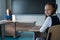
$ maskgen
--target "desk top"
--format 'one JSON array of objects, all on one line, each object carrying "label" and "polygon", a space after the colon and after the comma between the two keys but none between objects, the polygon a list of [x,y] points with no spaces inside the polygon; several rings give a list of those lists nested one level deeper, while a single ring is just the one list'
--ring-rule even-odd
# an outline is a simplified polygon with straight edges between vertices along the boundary
[{"label": "desk top", "polygon": [[1,19],[0,24],[4,24],[9,22],[13,22],[12,21],[2,20]]},{"label": "desk top", "polygon": [[40,31],[40,27],[31,27],[33,28],[28,30],[31,31],[35,32]]},{"label": "desk top", "polygon": [[0,24],[11,22],[15,23],[13,22],[24,23],[34,23],[36,21],[30,22],[21,21],[17,20],[16,21],[4,20],[0,20]]},{"label": "desk top", "polygon": [[18,27],[16,28],[18,32],[19,31],[28,31],[35,32],[39,32],[40,31],[40,27],[35,26],[33,27]]}]

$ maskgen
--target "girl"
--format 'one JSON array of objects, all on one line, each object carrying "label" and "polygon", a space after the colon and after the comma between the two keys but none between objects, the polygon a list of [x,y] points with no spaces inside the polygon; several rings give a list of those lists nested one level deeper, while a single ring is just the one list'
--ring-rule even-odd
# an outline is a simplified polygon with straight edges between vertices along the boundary
[{"label": "girl", "polygon": [[[60,24],[59,18],[57,17],[56,13],[55,13],[57,9],[57,5],[52,3],[47,3],[45,6],[45,11],[46,19],[44,23],[40,29],[40,32],[43,32],[41,33],[46,32],[46,35],[50,26],[51,28],[51,26]],[[40,40],[44,38],[43,37],[41,34],[42,37],[40,38],[36,38],[36,40]],[[46,37],[45,36],[45,38],[46,38]]]},{"label": "girl", "polygon": [[4,16],[4,19],[7,20],[12,20],[12,16],[11,11],[12,10],[8,9],[7,8],[6,13]]},{"label": "girl", "polygon": [[40,32],[47,32],[48,31],[47,28],[51,27],[51,26],[60,24],[59,18],[57,17],[56,13],[55,13],[57,9],[57,5],[52,3],[47,3],[45,6],[45,11],[46,19],[44,23],[40,29]]}]

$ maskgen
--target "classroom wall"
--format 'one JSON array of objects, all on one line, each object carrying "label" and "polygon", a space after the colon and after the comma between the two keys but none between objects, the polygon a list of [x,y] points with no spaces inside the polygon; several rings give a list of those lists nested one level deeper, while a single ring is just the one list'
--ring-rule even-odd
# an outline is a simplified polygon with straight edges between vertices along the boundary
[{"label": "classroom wall", "polygon": [[6,0],[0,0],[0,20],[4,19],[3,18],[3,15],[5,12],[6,5],[4,4],[6,4],[5,1]]},{"label": "classroom wall", "polygon": [[36,22],[36,24],[34,25],[39,26],[40,26],[44,23],[45,17],[45,16],[41,14],[42,15],[16,15],[16,20],[22,21],[25,22]]},{"label": "classroom wall", "polygon": [[6,0],[6,10],[7,8],[11,9],[11,2],[12,4],[11,0]]},{"label": "classroom wall", "polygon": [[57,10],[56,12],[60,20],[60,0],[56,0],[56,4],[58,5]]},{"label": "classroom wall", "polygon": [[59,13],[60,15],[60,0],[56,0],[56,4],[58,5],[58,8],[56,13]]}]

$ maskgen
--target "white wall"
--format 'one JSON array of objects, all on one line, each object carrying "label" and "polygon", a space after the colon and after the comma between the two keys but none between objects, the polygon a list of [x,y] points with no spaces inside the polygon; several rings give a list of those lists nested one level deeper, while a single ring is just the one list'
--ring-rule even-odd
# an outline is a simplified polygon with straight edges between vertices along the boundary
[{"label": "white wall", "polygon": [[57,11],[56,12],[60,20],[60,0],[56,0],[56,4],[58,5]]},{"label": "white wall", "polygon": [[58,5],[57,13],[60,13],[60,0],[56,0],[56,4]]},{"label": "white wall", "polygon": [[16,19],[20,21],[29,22],[34,22],[35,21],[36,22],[36,26],[41,26],[43,23],[45,19],[45,16],[43,15],[16,15]]}]

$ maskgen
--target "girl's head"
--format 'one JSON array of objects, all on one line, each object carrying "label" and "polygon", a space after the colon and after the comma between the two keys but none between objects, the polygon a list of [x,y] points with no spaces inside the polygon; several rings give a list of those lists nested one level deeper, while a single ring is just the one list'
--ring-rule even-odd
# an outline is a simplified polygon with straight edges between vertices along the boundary
[{"label": "girl's head", "polygon": [[52,15],[56,12],[57,8],[57,4],[49,3],[48,2],[45,6],[45,12],[46,16],[48,16]]},{"label": "girl's head", "polygon": [[6,12],[8,15],[11,14],[11,10],[9,9],[7,9]]}]

